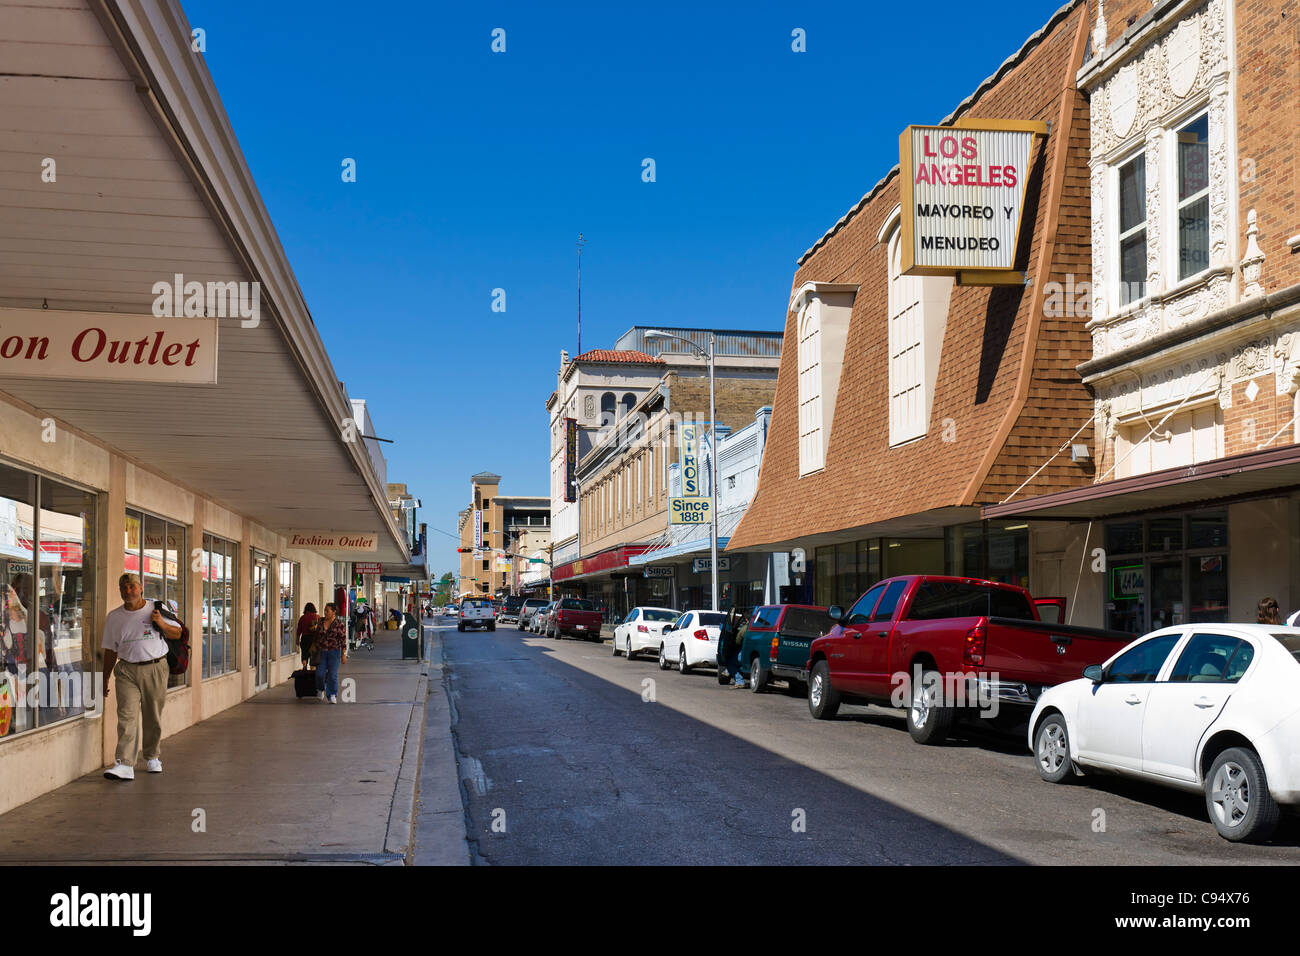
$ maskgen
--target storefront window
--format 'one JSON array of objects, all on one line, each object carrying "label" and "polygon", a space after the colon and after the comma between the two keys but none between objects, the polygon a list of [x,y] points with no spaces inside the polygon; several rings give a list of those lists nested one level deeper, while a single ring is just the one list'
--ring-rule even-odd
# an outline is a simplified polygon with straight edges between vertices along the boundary
[{"label": "storefront window", "polygon": [[885,539],[885,578],[908,574],[943,574],[945,569],[945,554],[944,539],[940,537],[931,539]]},{"label": "storefront window", "polygon": [[93,539],[95,495],[48,479],[39,480],[40,503],[39,532],[40,575],[37,598],[41,641],[38,650],[41,672],[39,726],[79,715],[93,702],[85,676],[93,678],[94,670],[91,658],[95,592]]},{"label": "storefront window", "polygon": [[1226,514],[1220,511],[1109,523],[1105,531],[1107,554],[1105,605],[1107,627],[1139,634],[1164,627],[1192,623],[1220,623],[1229,620],[1227,530]]},{"label": "storefront window", "polygon": [[[124,558],[125,571],[140,575],[144,600],[149,601],[167,601],[177,615],[184,619],[187,612],[185,589],[187,564],[181,557],[187,554],[187,528],[159,517],[128,508],[126,515]],[[185,686],[186,675],[169,675],[168,688]]]},{"label": "storefront window", "polygon": [[203,537],[202,567],[203,583],[203,632],[204,638],[202,678],[215,677],[236,670],[238,666],[234,650],[235,614],[234,589],[236,585],[235,564],[238,547],[236,543],[206,533]]},{"label": "storefront window", "polygon": [[29,708],[28,682],[35,665],[35,609],[32,605],[30,583],[33,565],[34,511],[36,488],[36,477],[7,467],[0,467],[0,588],[4,592],[3,629],[0,633],[0,738],[33,729],[36,725],[36,708]]},{"label": "storefront window", "polygon": [[282,559],[279,563],[279,581],[280,657],[292,655],[298,612],[298,597],[300,570],[299,564]]}]

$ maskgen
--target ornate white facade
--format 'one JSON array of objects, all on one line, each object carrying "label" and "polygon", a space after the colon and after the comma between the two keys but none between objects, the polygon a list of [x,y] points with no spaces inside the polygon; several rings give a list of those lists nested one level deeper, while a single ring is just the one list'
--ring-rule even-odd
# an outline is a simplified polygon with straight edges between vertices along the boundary
[{"label": "ornate white facade", "polygon": [[[1140,422],[1145,426],[1131,433],[1161,441],[1163,418],[1218,406],[1213,415],[1197,414],[1198,422],[1212,422],[1211,447],[1223,448],[1222,411],[1232,407],[1232,384],[1273,373],[1278,394],[1295,394],[1300,373],[1300,328],[1287,328],[1246,313],[1233,323],[1204,322],[1229,307],[1260,294],[1264,257],[1257,246],[1254,211],[1238,216],[1233,1],[1204,0],[1163,5],[1154,18],[1108,49],[1103,5],[1094,34],[1095,56],[1080,71],[1079,84],[1091,97],[1092,307],[1087,327],[1093,342],[1093,361],[1087,379],[1096,395],[1098,456],[1105,466],[1120,465],[1113,478],[1126,472],[1111,449],[1132,448],[1126,427]],[[1178,131],[1203,115],[1208,125],[1208,267],[1179,280]],[[1122,306],[1119,252],[1119,168],[1141,153],[1145,155],[1146,283],[1140,296]],[[1249,225],[1243,240],[1241,218]],[[1161,338],[1168,345],[1151,348]]]}]

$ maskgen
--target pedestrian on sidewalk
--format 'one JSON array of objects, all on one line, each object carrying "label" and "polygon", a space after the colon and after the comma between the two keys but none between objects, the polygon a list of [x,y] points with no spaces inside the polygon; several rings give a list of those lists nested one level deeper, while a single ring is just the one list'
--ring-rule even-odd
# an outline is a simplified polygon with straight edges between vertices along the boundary
[{"label": "pedestrian on sidewalk", "polygon": [[319,665],[317,669],[317,699],[328,699],[331,704],[337,704],[339,665],[347,639],[345,622],[337,615],[337,607],[333,602],[325,604],[323,616],[317,625],[314,638],[316,650],[319,654]]},{"label": "pedestrian on sidewalk", "polygon": [[312,638],[312,632],[320,617],[313,602],[309,602],[304,606],[304,611],[298,621],[296,629],[296,636],[299,644],[302,663],[304,668],[310,665]]},{"label": "pedestrian on sidewalk", "polygon": [[747,687],[747,683],[741,667],[740,652],[743,645],[743,634],[747,627],[747,616],[734,606],[728,613],[720,633],[719,656],[722,660],[721,666],[732,676],[733,687],[742,688]]},{"label": "pedestrian on sidewalk", "polygon": [[109,679],[116,671],[118,734],[115,765],[104,772],[105,778],[122,781],[132,780],[143,733],[143,751],[148,772],[161,773],[160,744],[162,733],[162,716],[169,676],[166,638],[175,640],[181,637],[181,627],[165,618],[153,605],[143,599],[140,577],[128,572],[119,577],[119,590],[124,604],[107,615],[102,645],[104,650],[103,696],[106,703],[110,692]]}]

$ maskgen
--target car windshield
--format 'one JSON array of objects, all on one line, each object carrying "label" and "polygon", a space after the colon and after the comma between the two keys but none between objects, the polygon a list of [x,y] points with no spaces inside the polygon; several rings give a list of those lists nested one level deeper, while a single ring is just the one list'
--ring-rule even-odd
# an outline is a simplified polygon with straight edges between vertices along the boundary
[{"label": "car windshield", "polygon": [[1297,662],[1300,662],[1300,634],[1276,634],[1272,635],[1284,646]]},{"label": "car windshield", "polygon": [[643,609],[643,616],[644,620],[652,622],[670,622],[675,621],[678,615],[677,612],[669,610],[647,609]]},{"label": "car windshield", "polygon": [[593,607],[590,601],[575,599],[564,599],[561,604],[561,608],[569,610],[592,611]]},{"label": "car windshield", "polygon": [[525,607],[535,608],[547,606],[547,602],[539,600],[527,600],[524,604]]},{"label": "car windshield", "polygon": [[699,615],[699,621],[702,626],[711,627],[720,627],[724,626],[726,617],[724,614],[715,612],[701,612]]}]

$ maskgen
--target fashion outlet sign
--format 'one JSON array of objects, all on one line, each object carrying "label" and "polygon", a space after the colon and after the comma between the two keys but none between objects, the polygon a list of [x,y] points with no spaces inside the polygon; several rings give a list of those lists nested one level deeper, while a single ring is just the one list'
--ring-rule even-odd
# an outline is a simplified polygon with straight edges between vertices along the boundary
[{"label": "fashion outlet sign", "polygon": [[217,383],[218,324],[216,319],[164,318],[103,313],[0,308],[0,376],[118,382],[154,382],[176,384],[213,385]]},{"label": "fashion outlet sign", "polygon": [[288,535],[287,547],[334,551],[348,551],[370,553],[377,552],[378,535],[356,532],[290,531]]}]

